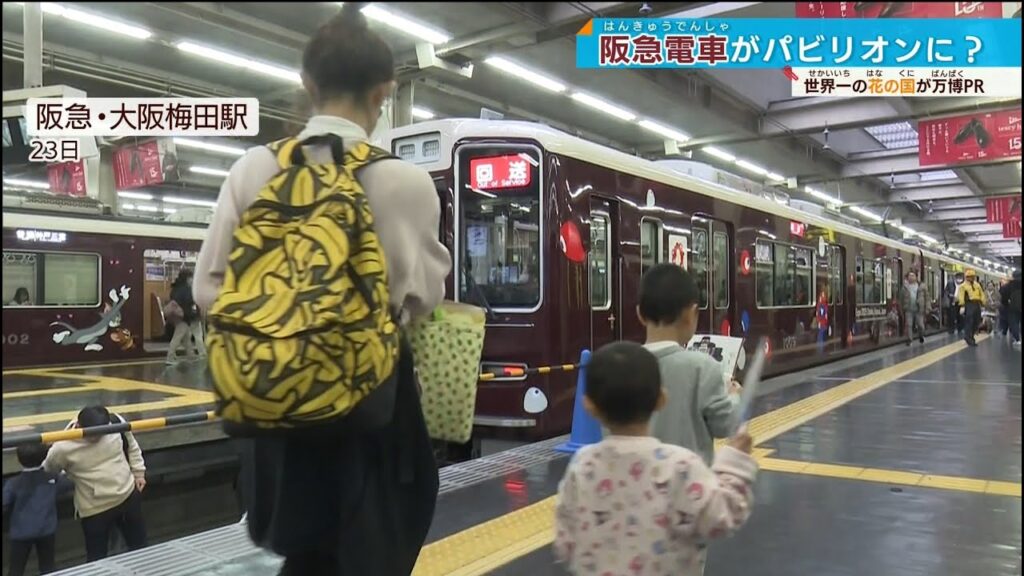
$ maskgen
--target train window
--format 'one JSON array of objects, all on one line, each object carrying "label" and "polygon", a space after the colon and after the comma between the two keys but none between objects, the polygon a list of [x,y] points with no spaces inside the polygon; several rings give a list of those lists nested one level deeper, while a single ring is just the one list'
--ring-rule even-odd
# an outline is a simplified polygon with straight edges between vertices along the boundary
[{"label": "train window", "polygon": [[3,297],[4,307],[17,306],[58,307],[94,307],[100,305],[100,256],[95,254],[40,252],[3,251]]},{"label": "train window", "polygon": [[459,228],[460,300],[500,309],[533,309],[540,305],[542,280],[541,243],[540,154],[533,149],[512,150],[502,149],[471,149],[471,153],[459,153]]},{"label": "train window", "polygon": [[662,239],[663,235],[661,222],[648,218],[642,218],[640,225],[641,269],[641,275],[655,265],[664,261],[664,257]]},{"label": "train window", "polygon": [[857,304],[871,304],[876,305],[884,303],[884,283],[886,276],[886,267],[881,260],[865,259],[857,257]]},{"label": "train window", "polygon": [[755,275],[758,308],[785,307],[803,307],[812,305],[814,292],[814,276],[813,271],[814,259],[812,250],[797,246],[760,240],[756,240],[756,270]]},{"label": "train window", "polygon": [[829,302],[836,304],[843,304],[844,300],[843,256],[841,247],[830,245],[828,253],[829,279],[830,289]]},{"label": "train window", "polygon": [[719,232],[715,232],[713,236],[713,252],[712,256],[713,260],[712,273],[713,278],[715,309],[727,309],[729,306],[729,272],[731,269],[729,266],[729,244],[728,237],[725,233]]},{"label": "train window", "polygon": [[694,227],[693,232],[694,245],[691,263],[691,270],[693,273],[700,293],[699,305],[700,309],[705,309],[709,306],[708,289],[709,282],[708,273],[708,234],[707,230]]},{"label": "train window", "polygon": [[609,310],[611,303],[611,276],[609,267],[611,244],[610,232],[608,216],[603,214],[594,214],[591,218],[590,229],[591,246],[589,259],[590,275],[591,307],[596,310]]}]

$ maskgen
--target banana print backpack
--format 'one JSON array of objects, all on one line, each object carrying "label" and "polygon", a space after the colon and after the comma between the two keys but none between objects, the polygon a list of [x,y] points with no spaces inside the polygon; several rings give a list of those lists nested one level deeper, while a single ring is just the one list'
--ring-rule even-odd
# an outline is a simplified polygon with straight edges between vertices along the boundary
[{"label": "banana print backpack", "polygon": [[[386,266],[369,204],[357,177],[359,170],[390,155],[364,142],[345,152],[339,136],[323,136],[301,141],[291,138],[269,144],[281,168],[242,215],[234,236],[222,290],[209,312],[208,354],[218,411],[230,435],[284,434],[313,429],[322,434],[325,426],[343,431],[380,426],[390,421],[394,399],[394,381],[399,351],[399,333],[390,310]],[[329,142],[335,164],[307,164],[302,146]]]}]

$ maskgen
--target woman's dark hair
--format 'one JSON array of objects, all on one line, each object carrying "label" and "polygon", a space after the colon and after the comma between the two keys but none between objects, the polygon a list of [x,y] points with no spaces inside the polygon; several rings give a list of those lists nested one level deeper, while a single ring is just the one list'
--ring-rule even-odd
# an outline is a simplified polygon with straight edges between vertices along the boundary
[{"label": "woman's dark hair", "polygon": [[361,97],[375,86],[394,79],[394,62],[391,50],[379,35],[369,29],[364,15],[360,11],[364,3],[345,2],[340,12],[320,28],[305,47],[302,60],[303,71],[316,87],[321,100],[346,95]]},{"label": "woman's dark hair", "polygon": [[18,303],[26,302],[30,300],[28,289],[24,287],[18,287],[15,293],[14,301]]},{"label": "woman's dark hair", "polygon": [[192,278],[193,274],[192,270],[188,269],[182,269],[175,280],[173,284],[182,284],[186,282]]}]

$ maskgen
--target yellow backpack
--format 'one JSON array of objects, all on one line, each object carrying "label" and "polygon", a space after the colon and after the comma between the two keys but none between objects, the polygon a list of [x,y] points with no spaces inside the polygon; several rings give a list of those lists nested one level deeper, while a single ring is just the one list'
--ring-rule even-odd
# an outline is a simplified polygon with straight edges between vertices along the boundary
[{"label": "yellow backpack", "polygon": [[[207,339],[210,368],[219,411],[229,435],[287,432],[321,426],[351,427],[353,418],[364,420],[363,424],[381,425],[390,420],[394,397],[393,384],[399,352],[399,333],[390,310],[386,266],[369,204],[357,177],[358,171],[375,161],[390,157],[386,152],[362,142],[345,153],[340,137],[330,136],[301,141],[291,138],[270,144],[281,169],[265,186],[254,203],[243,213],[234,236],[222,290],[208,313],[210,327]],[[302,147],[317,142],[329,142],[335,164],[307,164]],[[354,418],[353,410],[362,403],[358,412],[371,408],[375,413]]]}]

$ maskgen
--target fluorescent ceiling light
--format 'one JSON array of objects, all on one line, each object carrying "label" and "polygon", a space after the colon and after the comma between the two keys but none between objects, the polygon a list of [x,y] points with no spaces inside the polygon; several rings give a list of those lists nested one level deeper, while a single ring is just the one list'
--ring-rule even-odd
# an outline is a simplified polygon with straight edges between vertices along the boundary
[{"label": "fluorescent ceiling light", "polygon": [[216,202],[210,201],[187,198],[167,196],[162,198],[164,203],[189,205],[207,207],[212,208],[216,206]]},{"label": "fluorescent ceiling light", "polygon": [[919,234],[919,237],[923,240],[929,243],[936,244],[938,243],[938,240],[933,237],[930,236],[925,234]]},{"label": "fluorescent ceiling light", "polygon": [[229,171],[220,169],[198,166],[190,166],[190,171],[195,173],[213,176],[224,177],[229,176]]},{"label": "fluorescent ceiling light", "polygon": [[710,155],[725,161],[728,162],[735,162],[736,158],[735,156],[725,151],[715,147],[711,146],[703,147],[702,151]]},{"label": "fluorescent ceiling light", "polygon": [[449,34],[416,21],[383,7],[378,3],[373,3],[362,8],[361,12],[368,18],[389,26],[399,31],[421,39],[436,45],[448,42],[452,38]]},{"label": "fluorescent ceiling light", "polygon": [[843,204],[840,200],[813,188],[809,186],[805,186],[805,192],[812,196],[813,196],[835,206],[842,206]]},{"label": "fluorescent ceiling light", "polygon": [[424,108],[413,106],[411,112],[411,113],[414,118],[427,120],[436,117],[434,112]]},{"label": "fluorescent ceiling light", "polygon": [[48,190],[50,186],[48,182],[28,180],[13,178],[4,178],[3,183],[8,186],[25,188],[42,189]]},{"label": "fluorescent ceiling light", "polygon": [[568,86],[557,80],[545,75],[526,68],[516,63],[499,56],[491,56],[484,62],[506,73],[523,79],[542,88],[558,93],[566,92]]},{"label": "fluorescent ceiling light", "polygon": [[153,195],[148,193],[144,193],[125,191],[118,191],[118,196],[124,198],[140,200],[153,200]]},{"label": "fluorescent ceiling light", "polygon": [[937,170],[939,171],[923,172],[919,173],[920,180],[925,181],[948,180],[954,180],[958,178],[957,174],[951,170]]},{"label": "fluorescent ceiling light", "polygon": [[745,160],[737,160],[736,163],[737,166],[746,170],[752,173],[763,176],[768,174],[767,170],[755,164],[749,162]]},{"label": "fluorescent ceiling light", "polygon": [[910,123],[906,121],[866,127],[865,130],[883,146],[887,149],[894,149],[910,147],[916,147],[918,144],[918,133]]},{"label": "fluorescent ceiling light", "polygon": [[636,118],[636,115],[632,112],[609,102],[586,93],[578,92],[572,94],[573,99],[585,105],[625,121],[630,121]]},{"label": "fluorescent ceiling light", "polygon": [[241,156],[245,154],[245,149],[240,147],[236,147],[213,143],[195,139],[183,138],[173,138],[174,145],[182,147],[198,149],[235,156]]},{"label": "fluorescent ceiling light", "polygon": [[907,226],[901,225],[897,227],[906,234],[910,236],[913,236],[917,234],[917,231]]},{"label": "fluorescent ceiling light", "polygon": [[639,123],[640,126],[650,131],[661,135],[677,142],[685,142],[690,138],[687,134],[650,120],[641,120]]},{"label": "fluorescent ceiling light", "polygon": [[854,206],[850,208],[854,212],[872,220],[876,222],[881,222],[884,220],[881,216],[859,206]]},{"label": "fluorescent ceiling light", "polygon": [[787,178],[777,173],[772,172],[768,172],[767,177],[769,180],[774,181],[783,181]]},{"label": "fluorescent ceiling light", "polygon": [[[142,40],[148,39],[153,35],[151,31],[136,25],[127,23],[59,4],[48,2],[41,2],[41,10],[46,13],[63,17],[71,21]],[[19,5],[24,6],[24,2],[18,2]]]},{"label": "fluorescent ceiling light", "polygon": [[181,41],[176,44],[177,49],[223,63],[232,65],[289,81],[298,84],[302,83],[299,72],[279,66],[262,62],[206,46],[187,41]]}]

